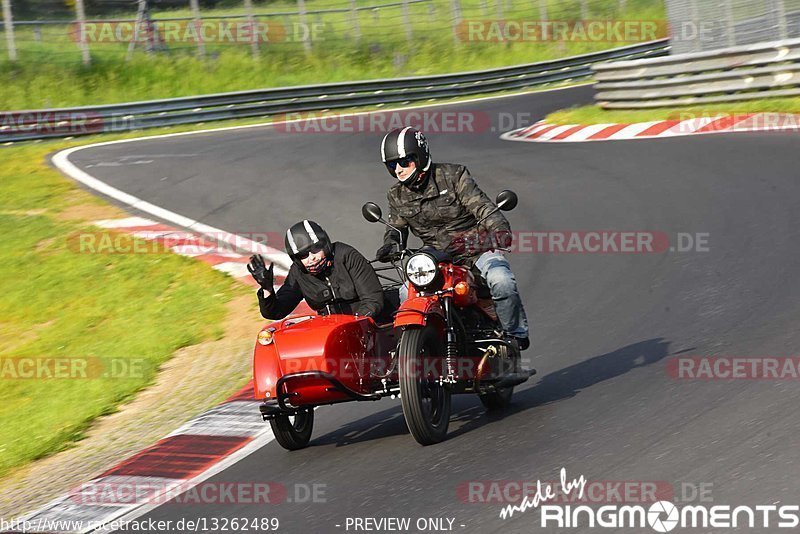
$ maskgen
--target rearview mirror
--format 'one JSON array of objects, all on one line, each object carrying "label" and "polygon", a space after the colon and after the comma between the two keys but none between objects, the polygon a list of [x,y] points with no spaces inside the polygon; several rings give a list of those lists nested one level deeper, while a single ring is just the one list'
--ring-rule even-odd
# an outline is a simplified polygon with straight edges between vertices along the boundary
[{"label": "rearview mirror", "polygon": [[378,205],[373,202],[366,202],[362,207],[362,215],[368,222],[375,223],[380,221],[382,217],[382,210]]},{"label": "rearview mirror", "polygon": [[496,205],[500,210],[507,211],[513,210],[517,205],[518,201],[518,197],[513,191],[509,190],[502,190],[497,196],[496,201]]}]

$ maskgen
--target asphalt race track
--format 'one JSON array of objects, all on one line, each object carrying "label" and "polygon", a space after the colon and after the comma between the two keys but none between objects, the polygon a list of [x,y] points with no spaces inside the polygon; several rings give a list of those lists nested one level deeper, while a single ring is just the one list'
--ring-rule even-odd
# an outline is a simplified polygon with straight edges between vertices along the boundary
[{"label": "asphalt race track", "polygon": [[[800,209],[800,187],[797,163],[800,140],[792,134],[751,133],[576,144],[501,142],[498,113],[522,113],[535,121],[551,110],[591,100],[592,89],[585,87],[428,109],[488,114],[495,126],[476,133],[429,133],[434,160],[464,162],[490,197],[507,187],[519,193],[520,206],[508,215],[515,231],[656,231],[668,234],[675,244],[677,233],[707,234],[708,250],[643,254],[565,254],[520,252],[511,259],[533,327],[533,347],[528,353],[540,373],[516,392],[511,410],[502,417],[488,417],[476,397],[456,397],[450,439],[436,446],[421,448],[406,430],[398,399],[319,408],[311,447],[291,454],[273,442],[210,480],[220,482],[275,482],[286,486],[293,501],[311,484],[323,484],[322,502],[286,502],[276,505],[196,505],[167,503],[143,517],[153,519],[279,517],[281,532],[346,532],[347,517],[452,518],[457,532],[580,532],[610,529],[540,527],[536,509],[500,520],[501,503],[470,502],[460,491],[468,481],[556,480],[562,466],[570,479],[583,475],[590,481],[659,481],[672,486],[677,504],[704,484],[715,504],[743,505],[794,504],[800,503],[799,390],[797,380],[696,380],[672,378],[667,363],[678,356],[796,356],[800,351]],[[112,145],[77,152],[70,160],[107,183],[162,207],[233,233],[280,232],[303,217],[319,221],[336,240],[346,241],[372,256],[383,231],[360,218],[361,203],[374,199],[386,210],[385,190],[392,182],[379,160],[380,132],[306,134],[263,127]]]}]

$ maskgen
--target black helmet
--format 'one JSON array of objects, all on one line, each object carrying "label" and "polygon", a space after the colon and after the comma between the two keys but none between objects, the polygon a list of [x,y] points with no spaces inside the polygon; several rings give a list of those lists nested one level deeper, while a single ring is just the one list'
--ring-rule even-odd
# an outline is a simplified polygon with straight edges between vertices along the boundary
[{"label": "black helmet", "polygon": [[424,174],[430,168],[431,160],[427,140],[423,133],[411,127],[395,129],[386,134],[381,145],[381,152],[382,160],[386,165],[391,176],[396,177],[395,171],[389,166],[388,162],[407,157],[414,157],[417,171],[402,183],[407,184],[414,183],[420,174]]},{"label": "black helmet", "polygon": [[[285,248],[287,253],[296,264],[305,271],[308,270],[303,266],[301,257],[310,252],[315,252],[324,248],[326,255],[326,264],[318,267],[326,268],[332,264],[332,250],[330,240],[328,235],[320,225],[313,221],[308,220],[304,220],[293,225],[287,230],[285,238]],[[319,272],[320,268],[312,272]]]}]

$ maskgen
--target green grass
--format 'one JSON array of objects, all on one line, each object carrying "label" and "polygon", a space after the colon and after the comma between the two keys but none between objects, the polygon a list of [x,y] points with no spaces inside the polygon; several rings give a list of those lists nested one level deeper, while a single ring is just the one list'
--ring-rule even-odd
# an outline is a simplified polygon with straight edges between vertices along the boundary
[{"label": "green grass", "polygon": [[631,123],[675,119],[681,120],[697,117],[707,117],[719,114],[738,114],[764,112],[800,113],[800,97],[782,98],[762,99],[735,103],[715,104],[642,110],[605,110],[599,107],[592,105],[563,109],[549,114],[545,120],[554,124],[592,124],[615,123]]},{"label": "green grass", "polygon": [[[546,60],[629,44],[620,42],[456,42],[453,35],[449,0],[434,0],[429,4],[410,5],[414,39],[408,42],[402,24],[402,11],[398,8],[358,12],[362,38],[355,40],[348,13],[309,15],[308,22],[322,24],[321,40],[314,42],[311,53],[306,54],[301,43],[282,41],[262,44],[257,58],[252,57],[249,44],[207,44],[206,59],[198,58],[195,44],[187,43],[170,45],[169,51],[150,56],[138,50],[130,62],[124,61],[127,43],[92,44],[93,63],[89,68],[82,66],[77,46],[67,35],[66,26],[42,27],[41,42],[35,42],[32,27],[21,27],[17,35],[20,58],[16,65],[0,59],[0,75],[6,82],[0,86],[0,109],[29,109],[119,102],[281,86],[454,72]],[[664,20],[662,0],[627,0],[624,13],[618,13],[618,0],[592,0],[589,17],[593,19],[619,19]],[[476,0],[462,0],[462,20],[491,20],[497,17],[496,3]],[[539,16],[538,4],[516,0],[504,4],[503,19],[536,20]],[[579,2],[550,0],[548,17],[553,20],[580,19]],[[270,12],[296,11],[296,3],[282,1],[268,4]],[[308,0],[308,10],[345,5],[341,1]],[[241,9],[221,9],[202,13],[205,18],[241,12]],[[281,16],[268,19],[288,27],[299,20],[296,16]],[[155,13],[155,18],[170,16],[187,16],[189,11]],[[362,6],[385,2],[378,0],[358,0]],[[0,58],[5,58],[5,41],[0,39]],[[268,6],[256,6],[256,12],[264,12]]]},{"label": "green grass", "polygon": [[[70,237],[91,228],[58,214],[63,210],[82,203],[101,204],[48,166],[44,156],[53,149],[66,147],[70,143],[56,142],[2,148],[0,171],[0,231],[6,240],[0,250],[0,357],[4,363],[0,370],[0,477],[11,469],[62,449],[79,438],[96,417],[113,412],[118,405],[151,382],[160,367],[177,349],[221,336],[226,302],[234,295],[230,279],[198,262],[172,254],[102,254],[78,253],[69,245]],[[43,378],[15,379],[9,371],[10,358],[91,358],[86,378]],[[124,373],[122,378],[102,378],[93,362],[109,365],[112,358],[125,367],[136,365],[142,372]]]}]

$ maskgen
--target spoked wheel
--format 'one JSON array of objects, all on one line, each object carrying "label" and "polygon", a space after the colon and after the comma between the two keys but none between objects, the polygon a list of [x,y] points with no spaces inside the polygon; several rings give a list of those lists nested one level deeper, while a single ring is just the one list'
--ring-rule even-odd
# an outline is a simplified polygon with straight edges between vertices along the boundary
[{"label": "spoked wheel", "polygon": [[300,410],[296,415],[279,415],[269,421],[277,442],[283,447],[288,450],[296,450],[304,448],[308,445],[313,430],[314,412],[312,407]]},{"label": "spoked wheel", "polygon": [[451,408],[450,392],[436,382],[425,363],[426,359],[430,362],[443,356],[442,344],[439,333],[433,327],[424,327],[405,330],[402,334],[399,347],[399,377],[402,408],[407,426],[417,442],[423,445],[439,443],[446,438],[450,418]]}]

